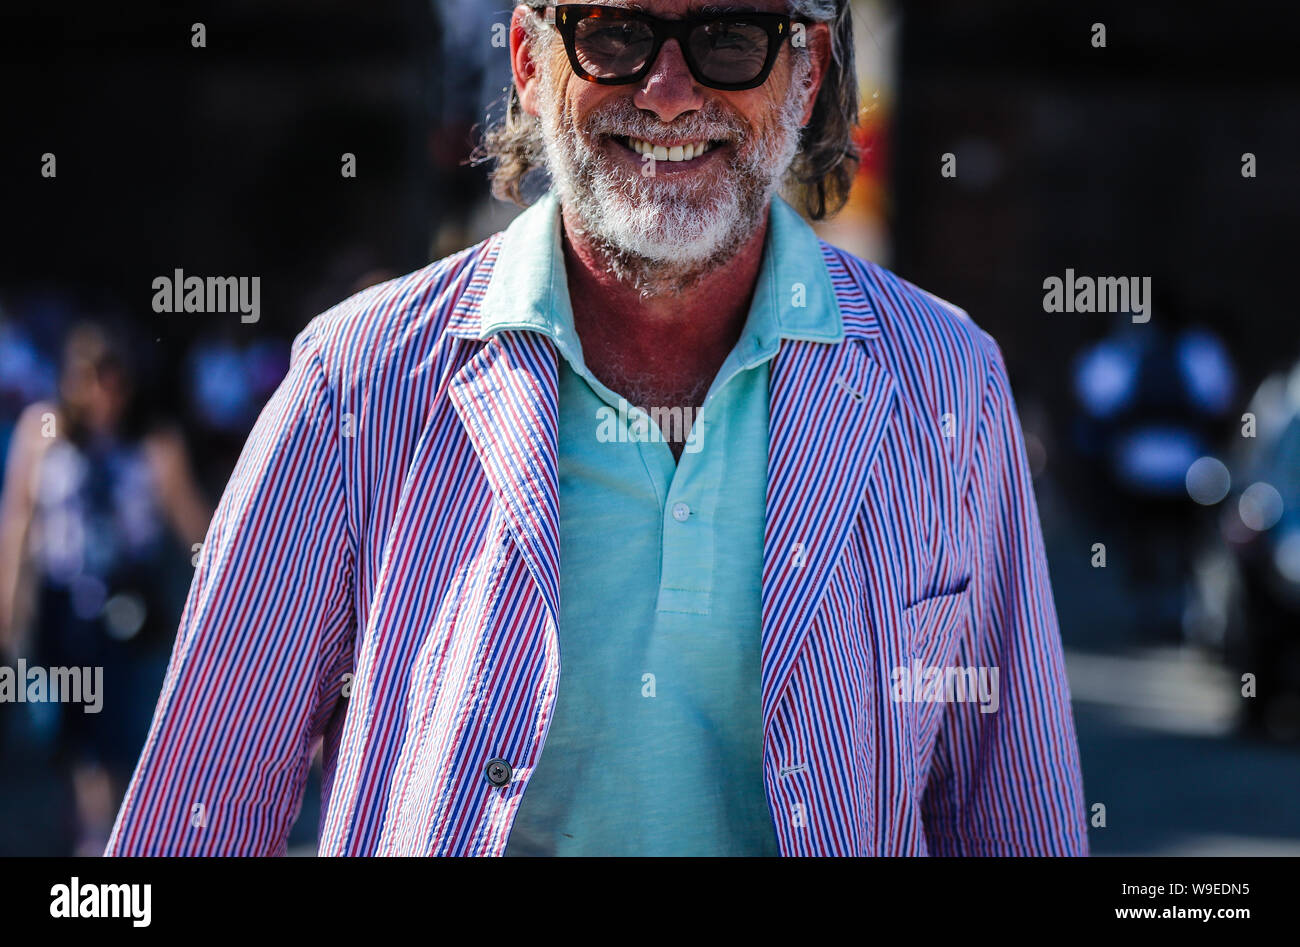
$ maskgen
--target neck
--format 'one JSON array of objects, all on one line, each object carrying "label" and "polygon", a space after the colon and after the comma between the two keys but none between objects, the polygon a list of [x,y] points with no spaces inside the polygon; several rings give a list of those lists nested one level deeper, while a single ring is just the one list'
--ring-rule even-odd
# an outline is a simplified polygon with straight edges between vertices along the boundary
[{"label": "neck", "polygon": [[613,253],[592,239],[566,206],[562,212],[564,238],[563,247],[576,328],[584,348],[613,345],[630,357],[644,352],[653,363],[655,352],[710,352],[721,346],[728,352],[743,329],[762,261],[767,222],[765,209],[753,234],[728,258],[711,262],[708,267],[687,273],[680,267],[666,267],[662,274],[651,273],[629,278],[627,261],[615,259]]}]

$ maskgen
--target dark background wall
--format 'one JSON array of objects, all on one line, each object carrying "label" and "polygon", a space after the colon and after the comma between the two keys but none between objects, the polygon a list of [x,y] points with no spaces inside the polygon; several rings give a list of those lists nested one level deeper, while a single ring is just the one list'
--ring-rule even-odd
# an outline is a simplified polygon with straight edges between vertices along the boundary
[{"label": "dark background wall", "polygon": [[[1100,2],[1081,4],[949,0],[905,4],[901,42],[894,171],[894,267],[909,279],[961,305],[998,338],[1021,381],[1061,407],[1061,356],[1110,327],[1100,316],[1043,313],[1043,279],[1072,267],[1078,274],[1151,276],[1158,300],[1226,333],[1246,378],[1289,365],[1300,353],[1291,282],[1300,216],[1300,71],[1296,67],[1297,15],[1289,4],[1248,2],[1213,6]],[[958,156],[957,178],[940,178],[940,156],[947,151]],[[1242,152],[1257,155],[1258,177],[1241,177]],[[1092,23],[1107,25],[1107,48],[1091,47]]]}]

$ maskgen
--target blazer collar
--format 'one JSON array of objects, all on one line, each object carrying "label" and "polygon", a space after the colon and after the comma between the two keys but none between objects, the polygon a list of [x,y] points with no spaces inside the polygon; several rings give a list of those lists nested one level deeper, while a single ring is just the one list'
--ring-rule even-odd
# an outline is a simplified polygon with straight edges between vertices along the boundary
[{"label": "blazer collar", "polygon": [[769,458],[762,583],[762,702],[765,726],[769,723],[786,688],[801,649],[865,500],[868,480],[893,417],[896,401],[896,385],[890,373],[869,355],[867,344],[857,339],[837,346],[800,342],[784,345],[773,363],[769,391]]}]

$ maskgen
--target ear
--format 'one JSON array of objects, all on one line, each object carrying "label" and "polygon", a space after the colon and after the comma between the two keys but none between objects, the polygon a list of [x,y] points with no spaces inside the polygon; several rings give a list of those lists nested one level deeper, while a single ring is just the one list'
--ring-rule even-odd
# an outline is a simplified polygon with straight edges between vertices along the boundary
[{"label": "ear", "polygon": [[539,96],[537,70],[537,64],[523,24],[524,18],[537,15],[528,7],[521,4],[513,10],[510,38],[510,49],[513,79],[520,104],[525,112],[535,116],[539,115]]},{"label": "ear", "polygon": [[808,99],[802,118],[802,124],[806,126],[811,119],[822,84],[832,64],[832,47],[830,27],[827,23],[807,24],[806,39],[809,54],[812,59],[812,71],[810,78],[812,92]]}]

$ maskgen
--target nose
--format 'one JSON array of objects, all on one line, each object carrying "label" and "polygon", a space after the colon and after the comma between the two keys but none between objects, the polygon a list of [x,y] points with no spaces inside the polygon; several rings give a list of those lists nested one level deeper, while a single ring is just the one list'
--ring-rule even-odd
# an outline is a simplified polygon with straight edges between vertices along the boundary
[{"label": "nose", "polygon": [[637,107],[655,113],[661,121],[667,123],[684,113],[701,108],[703,104],[703,94],[692,75],[676,40],[670,38],[662,48],[657,60],[636,91],[633,101]]}]

